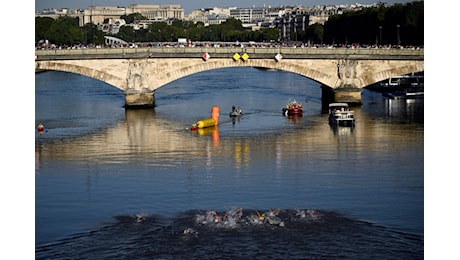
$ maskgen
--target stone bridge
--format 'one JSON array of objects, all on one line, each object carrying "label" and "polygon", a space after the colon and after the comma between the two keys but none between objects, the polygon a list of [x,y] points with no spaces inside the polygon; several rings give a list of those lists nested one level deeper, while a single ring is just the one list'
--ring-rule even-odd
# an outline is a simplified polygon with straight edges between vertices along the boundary
[{"label": "stone bridge", "polygon": [[224,48],[186,47],[184,48],[113,48],[58,50],[36,50],[35,67],[36,71],[51,70],[70,72],[83,75],[103,81],[118,88],[125,93],[125,107],[145,107],[154,106],[155,100],[154,94],[155,90],[175,80],[196,73],[214,69],[243,66],[282,70],[301,75],[322,84],[322,92],[323,98],[331,101],[361,104],[361,89],[368,86],[391,77],[424,71],[424,50],[394,49],[359,49],[295,48]]}]

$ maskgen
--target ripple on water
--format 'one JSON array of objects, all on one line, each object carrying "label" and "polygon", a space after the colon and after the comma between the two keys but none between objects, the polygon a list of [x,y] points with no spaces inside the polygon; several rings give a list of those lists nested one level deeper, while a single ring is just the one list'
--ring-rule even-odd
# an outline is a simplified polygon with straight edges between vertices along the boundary
[{"label": "ripple on water", "polygon": [[[63,258],[71,258],[77,255],[81,258],[134,258],[138,259],[163,258],[201,258],[216,257],[232,258],[237,257],[303,258],[326,259],[330,258],[363,259],[423,259],[423,237],[399,232],[367,222],[350,219],[335,212],[309,209],[263,210],[232,209],[227,211],[192,210],[170,217],[152,215],[116,216],[113,224],[54,243],[36,247],[36,259]],[[217,215],[221,218],[215,221]]]}]

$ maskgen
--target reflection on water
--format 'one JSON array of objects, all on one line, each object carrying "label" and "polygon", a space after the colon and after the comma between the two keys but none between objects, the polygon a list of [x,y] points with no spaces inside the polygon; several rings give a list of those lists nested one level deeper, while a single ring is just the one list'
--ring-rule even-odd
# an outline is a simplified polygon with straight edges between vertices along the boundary
[{"label": "reflection on water", "polygon": [[301,116],[286,116],[286,121],[292,124],[297,124],[302,122],[303,117]]},{"label": "reflection on water", "polygon": [[353,126],[341,127],[343,126],[337,126],[335,125],[330,127],[332,132],[336,135],[351,135],[354,130],[355,127]]},{"label": "reflection on water", "polygon": [[[337,153],[337,145],[331,145],[331,142],[343,144],[352,149],[354,154],[358,154],[380,149],[381,143],[373,141],[356,143],[360,140],[375,140],[392,136],[388,143],[404,143],[415,138],[419,138],[422,133],[407,135],[405,126],[392,126],[391,128],[375,125],[375,121],[359,108],[355,109],[357,121],[355,127],[330,127],[327,123],[327,115],[323,115],[317,118],[313,118],[308,126],[302,126],[294,131],[285,131],[281,129],[272,129],[272,133],[264,133],[263,138],[253,131],[245,133],[252,138],[228,136],[219,132],[220,126],[203,128],[192,131],[176,123],[156,116],[154,111],[147,109],[125,110],[125,120],[109,128],[69,141],[54,143],[50,146],[37,139],[36,158],[36,165],[40,164],[39,158],[44,157],[55,160],[78,159],[78,161],[121,163],[126,162],[148,160],[163,157],[169,161],[171,165],[182,157],[192,160],[202,157],[202,151],[209,151],[210,161],[215,155],[220,160],[227,155],[233,154],[237,163],[241,161],[242,151],[250,151],[251,156],[262,158],[266,156],[277,158],[278,163],[282,157],[288,162],[293,158],[279,155],[311,153],[317,156],[322,155],[326,156]],[[285,117],[288,122],[295,125],[301,123],[302,117]]]},{"label": "reflection on water", "polygon": [[408,119],[415,122],[419,123],[423,123],[423,117],[420,117],[421,114],[423,114],[423,108],[424,110],[423,103],[420,99],[395,99],[387,98],[386,101],[386,105],[385,109],[387,110],[390,117],[397,118],[401,118],[404,120]]}]

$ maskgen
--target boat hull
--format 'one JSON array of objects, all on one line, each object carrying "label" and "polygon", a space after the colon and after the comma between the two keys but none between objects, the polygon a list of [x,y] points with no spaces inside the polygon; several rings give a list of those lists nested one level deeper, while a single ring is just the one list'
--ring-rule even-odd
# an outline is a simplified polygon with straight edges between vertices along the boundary
[{"label": "boat hull", "polygon": [[331,124],[329,125],[336,126],[353,127],[355,125],[355,121],[351,119],[347,120],[343,120],[331,119],[329,123]]},{"label": "boat hull", "polygon": [[237,117],[242,115],[242,113],[234,112],[230,112],[229,115],[231,117]]},{"label": "boat hull", "polygon": [[350,110],[347,103],[333,103],[329,104],[329,124],[332,126],[354,126],[355,122],[354,113],[355,112]]},{"label": "boat hull", "polygon": [[282,113],[284,114],[282,115],[289,116],[302,116],[303,114],[303,110],[298,108],[286,109],[288,108],[283,108]]},{"label": "boat hull", "polygon": [[424,98],[424,92],[414,92],[400,93],[396,93],[386,92],[382,94],[384,96],[393,99],[409,99]]}]

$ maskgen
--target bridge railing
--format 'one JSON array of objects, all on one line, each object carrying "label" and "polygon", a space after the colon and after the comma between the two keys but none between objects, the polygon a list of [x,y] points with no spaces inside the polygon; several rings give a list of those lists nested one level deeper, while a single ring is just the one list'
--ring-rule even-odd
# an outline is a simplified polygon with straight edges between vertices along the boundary
[{"label": "bridge railing", "polygon": [[341,48],[258,48],[254,47],[236,48],[193,47],[182,47],[174,48],[158,47],[156,48],[99,48],[77,49],[58,49],[36,50],[36,61],[45,60],[79,59],[128,58],[153,58],[157,57],[162,58],[201,58],[204,53],[208,53],[211,57],[222,58],[232,57],[236,53],[242,54],[246,53],[252,58],[273,58],[276,54],[281,53],[284,58],[298,59],[329,58],[341,58],[353,56],[354,58],[371,59],[409,59],[424,60],[424,49],[394,49],[372,48],[359,48],[355,49]]}]

